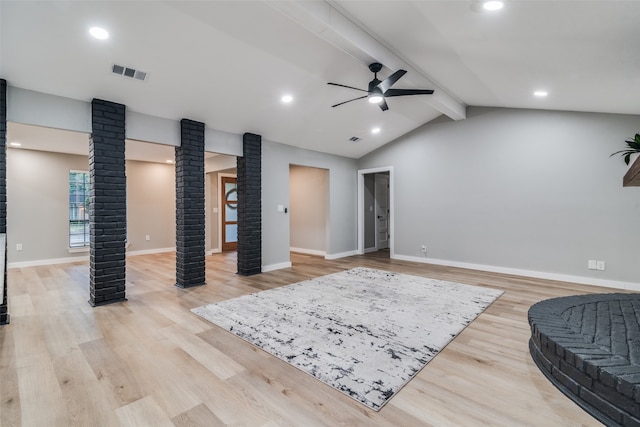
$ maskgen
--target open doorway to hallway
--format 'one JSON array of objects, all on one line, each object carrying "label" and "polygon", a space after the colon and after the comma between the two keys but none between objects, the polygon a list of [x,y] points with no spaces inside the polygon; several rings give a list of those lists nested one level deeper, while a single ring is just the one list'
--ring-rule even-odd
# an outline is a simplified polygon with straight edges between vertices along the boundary
[{"label": "open doorway to hallway", "polygon": [[329,188],[329,170],[318,168],[294,165],[290,165],[289,181],[290,189],[289,195],[290,211],[289,215],[290,237],[290,252],[300,253],[325,257],[327,249],[328,228],[329,214],[328,210]]},{"label": "open doorway to hallway", "polygon": [[360,254],[376,252],[378,256],[389,258],[393,256],[393,184],[393,176],[391,167],[358,171],[358,250]]}]

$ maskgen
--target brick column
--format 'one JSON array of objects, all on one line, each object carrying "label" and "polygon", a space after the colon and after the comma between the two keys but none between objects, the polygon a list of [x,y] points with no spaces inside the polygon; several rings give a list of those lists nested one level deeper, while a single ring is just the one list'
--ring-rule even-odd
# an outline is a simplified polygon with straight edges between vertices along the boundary
[{"label": "brick column", "polygon": [[[6,234],[6,167],[6,122],[7,100],[7,85],[6,80],[0,78],[0,233]],[[0,274],[4,274],[4,279],[2,285],[3,289],[0,301],[0,324],[5,324],[9,323],[9,316],[7,308],[7,272],[6,239],[5,240],[3,271]]]},{"label": "brick column", "polygon": [[97,306],[126,300],[125,293],[126,251],[125,247],[126,233],[126,186],[125,163],[125,105],[97,99],[92,99],[92,129],[89,160],[90,174],[90,298],[89,303],[93,306]]},{"label": "brick column", "polygon": [[237,157],[237,181],[238,203],[238,237],[237,254],[238,274],[247,276],[261,273],[262,260],[261,255],[261,224],[261,135],[246,133],[243,136],[243,157]]},{"label": "brick column", "polygon": [[182,118],[181,123],[181,146],[175,148],[176,186],[176,287],[186,288],[205,284],[205,201],[204,144],[205,124]]}]

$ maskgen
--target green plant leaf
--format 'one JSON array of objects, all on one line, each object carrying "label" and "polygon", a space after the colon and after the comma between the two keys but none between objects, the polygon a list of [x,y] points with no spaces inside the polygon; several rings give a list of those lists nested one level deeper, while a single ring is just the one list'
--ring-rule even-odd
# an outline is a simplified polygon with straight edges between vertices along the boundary
[{"label": "green plant leaf", "polygon": [[630,157],[632,153],[628,153],[624,156],[624,160],[627,165],[628,165],[630,161]]}]

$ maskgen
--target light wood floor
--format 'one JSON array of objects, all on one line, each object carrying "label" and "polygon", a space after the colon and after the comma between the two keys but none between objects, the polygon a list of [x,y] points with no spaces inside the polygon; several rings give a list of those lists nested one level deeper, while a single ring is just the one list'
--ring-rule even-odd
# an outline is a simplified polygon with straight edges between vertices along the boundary
[{"label": "light wood floor", "polygon": [[[127,259],[127,302],[92,309],[88,302],[88,265],[79,263],[8,270],[10,325],[0,327],[0,426],[444,426],[596,426],[601,425],[550,384],[533,363],[528,352],[529,330],[526,313],[531,304],[543,299],[574,294],[612,291],[601,288],[391,260],[376,253],[330,261],[317,257],[291,254],[294,267],[250,277],[236,276],[235,254],[207,256],[207,285],[185,291],[175,287],[174,254],[134,256]],[[380,411],[376,413],[320,382],[189,312],[190,308],[354,267],[364,266],[505,290],[505,294],[459,335]]]}]

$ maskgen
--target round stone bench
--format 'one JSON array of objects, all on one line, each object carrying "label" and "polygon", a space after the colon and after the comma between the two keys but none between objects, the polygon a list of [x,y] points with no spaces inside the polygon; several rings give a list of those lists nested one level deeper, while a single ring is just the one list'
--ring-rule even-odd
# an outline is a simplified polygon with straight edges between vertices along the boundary
[{"label": "round stone bench", "polygon": [[565,297],[546,300],[533,305],[529,310],[528,317],[531,328],[530,351],[534,361],[547,378],[561,391],[601,422],[609,426],[640,426],[640,294],[619,294],[596,294]]}]

